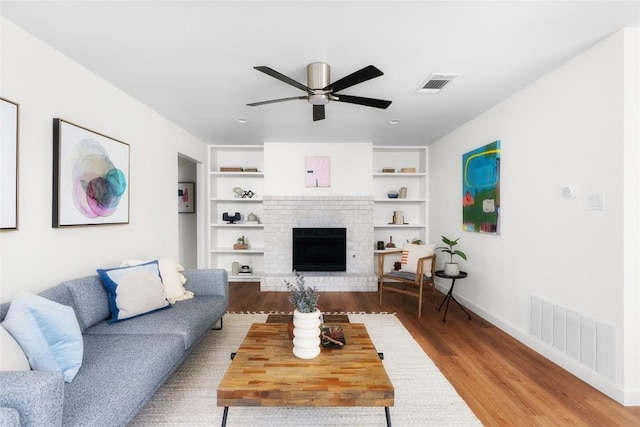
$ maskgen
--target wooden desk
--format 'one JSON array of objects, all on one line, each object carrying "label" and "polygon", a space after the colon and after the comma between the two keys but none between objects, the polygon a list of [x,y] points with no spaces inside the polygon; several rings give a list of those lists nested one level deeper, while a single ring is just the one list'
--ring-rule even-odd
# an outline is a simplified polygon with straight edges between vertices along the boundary
[{"label": "wooden desk", "polygon": [[379,356],[363,324],[342,324],[347,345],[341,349],[322,349],[320,356],[309,360],[297,359],[292,352],[292,343],[287,334],[286,324],[270,323],[254,323],[251,327],[217,389],[217,406],[225,406],[222,425],[225,426],[229,406],[291,407],[300,406],[322,407],[357,406],[385,407],[388,427],[390,423],[389,407],[394,405],[394,388],[386,372]]}]

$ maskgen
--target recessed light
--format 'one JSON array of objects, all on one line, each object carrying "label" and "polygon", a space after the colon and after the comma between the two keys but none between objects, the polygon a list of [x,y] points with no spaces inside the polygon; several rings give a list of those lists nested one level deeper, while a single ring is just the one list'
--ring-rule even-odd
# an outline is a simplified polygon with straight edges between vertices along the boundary
[{"label": "recessed light", "polygon": [[396,125],[400,123],[400,120],[398,119],[391,119],[393,120],[389,120],[388,124],[392,125]]},{"label": "recessed light", "polygon": [[249,122],[249,120],[245,118],[238,118],[237,117],[236,122],[241,124],[245,124]]}]

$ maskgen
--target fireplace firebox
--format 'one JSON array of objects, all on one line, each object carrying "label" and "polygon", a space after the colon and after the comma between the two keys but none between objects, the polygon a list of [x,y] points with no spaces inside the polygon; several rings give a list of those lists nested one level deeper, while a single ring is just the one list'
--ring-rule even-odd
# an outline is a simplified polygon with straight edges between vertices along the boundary
[{"label": "fireplace firebox", "polygon": [[293,228],[293,250],[292,263],[293,270],[298,271],[305,271],[309,272],[314,271],[346,271],[346,228]]}]

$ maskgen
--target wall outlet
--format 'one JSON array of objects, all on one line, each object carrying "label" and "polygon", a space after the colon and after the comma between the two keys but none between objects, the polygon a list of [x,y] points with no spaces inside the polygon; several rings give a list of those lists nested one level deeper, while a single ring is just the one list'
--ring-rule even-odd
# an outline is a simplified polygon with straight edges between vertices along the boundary
[{"label": "wall outlet", "polygon": [[601,193],[593,193],[588,195],[588,210],[595,211],[600,211],[604,210],[604,195]]}]

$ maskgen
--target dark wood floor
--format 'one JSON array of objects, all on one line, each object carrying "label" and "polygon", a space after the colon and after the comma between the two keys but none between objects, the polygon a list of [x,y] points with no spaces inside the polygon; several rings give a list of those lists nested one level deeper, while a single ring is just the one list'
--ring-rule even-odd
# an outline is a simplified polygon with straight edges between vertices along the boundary
[{"label": "dark wood floor", "polygon": [[[624,407],[530,349],[473,313],[471,322],[455,304],[449,307],[446,324],[442,322],[442,313],[436,310],[432,294],[424,302],[422,319],[417,317],[417,300],[398,294],[385,294],[383,307],[378,306],[378,294],[366,292],[321,292],[319,307],[323,312],[395,312],[399,319],[451,383],[485,426],[640,426],[640,407]],[[292,311],[285,292],[260,292],[258,283],[238,283],[230,283],[230,312],[278,311]]]}]

